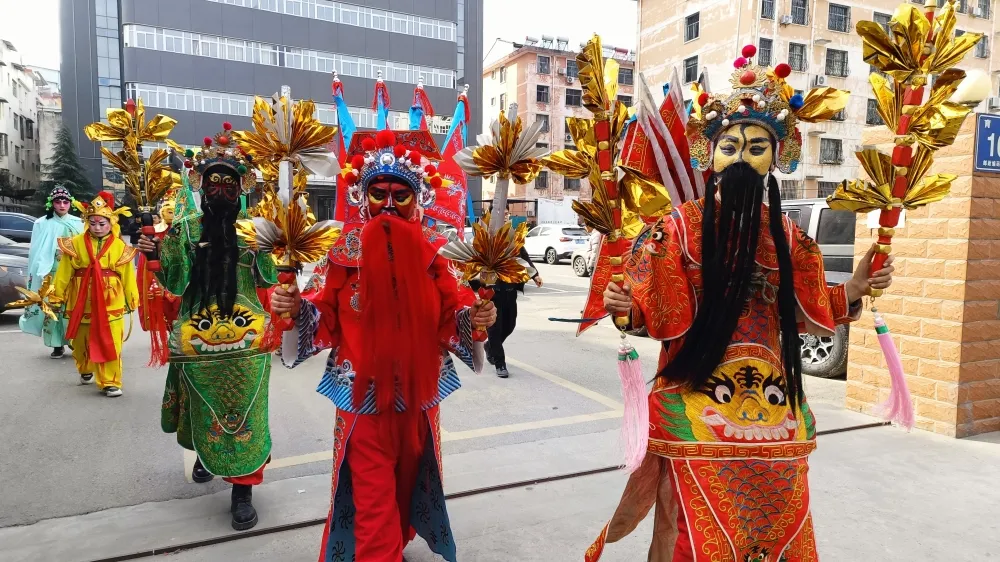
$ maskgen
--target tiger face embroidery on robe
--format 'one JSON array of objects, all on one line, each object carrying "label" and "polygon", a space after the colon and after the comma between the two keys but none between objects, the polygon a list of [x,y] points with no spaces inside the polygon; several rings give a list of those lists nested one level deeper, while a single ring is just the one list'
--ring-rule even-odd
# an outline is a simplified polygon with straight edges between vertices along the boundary
[{"label": "tiger face embroidery on robe", "polygon": [[242,304],[236,303],[231,315],[223,315],[219,310],[217,305],[211,305],[208,310],[203,309],[199,312],[193,314],[180,328],[183,354],[191,356],[199,356],[223,354],[229,352],[236,352],[257,348],[265,326],[265,316],[255,312]]}]

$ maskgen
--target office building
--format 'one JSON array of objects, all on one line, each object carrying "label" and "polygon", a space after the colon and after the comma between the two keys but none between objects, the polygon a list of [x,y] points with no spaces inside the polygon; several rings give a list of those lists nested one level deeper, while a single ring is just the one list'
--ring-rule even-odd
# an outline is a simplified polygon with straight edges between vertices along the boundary
[{"label": "office building", "polygon": [[[331,96],[332,72],[338,71],[357,126],[374,127],[375,117],[371,105],[376,77],[381,72],[392,94],[392,125],[404,129],[414,87],[421,81],[439,117],[429,125],[435,133],[446,133],[458,94],[468,82],[470,101],[480,99],[482,44],[482,0],[357,0],[353,3],[309,0],[62,0],[63,65],[61,75],[65,122],[75,132],[81,158],[95,182],[114,185],[117,175],[101,162],[99,148],[82,134],[82,128],[128,98],[142,98],[150,113],[163,112],[179,121],[170,138],[184,145],[200,145],[202,137],[219,131],[223,121],[230,121],[236,129],[249,128],[254,95],[270,96],[284,85],[290,86],[293,98],[317,101],[319,120],[332,124],[336,118]],[[332,181],[316,178],[314,204],[320,217],[330,216],[334,199]],[[482,109],[474,104],[469,136],[477,134]]]}]

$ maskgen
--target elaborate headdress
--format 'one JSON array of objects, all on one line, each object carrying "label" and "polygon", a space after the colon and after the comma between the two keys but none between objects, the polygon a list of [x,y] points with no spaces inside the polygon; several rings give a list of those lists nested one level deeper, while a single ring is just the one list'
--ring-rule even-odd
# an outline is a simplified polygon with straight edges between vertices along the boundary
[{"label": "elaborate headdress", "polygon": [[688,122],[687,134],[690,145],[692,166],[699,170],[711,168],[713,147],[721,133],[731,125],[745,123],[761,126],[771,134],[776,142],[777,168],[786,174],[795,171],[801,159],[801,135],[797,128],[798,121],[813,122],[828,120],[845,107],[848,99],[848,92],[829,87],[814,88],[804,96],[794,93],[794,89],[784,80],[792,72],[789,64],[781,63],[772,69],[751,62],[757,47],[748,44],[734,63],[735,69],[730,79],[733,90],[729,93],[716,95],[703,92],[698,95]]},{"label": "elaborate headdress", "polygon": [[364,201],[364,194],[372,181],[384,179],[390,179],[409,185],[416,193],[419,206],[426,208],[432,206],[436,198],[435,190],[441,187],[444,181],[433,162],[441,159],[432,137],[427,130],[407,131],[396,131],[384,130],[377,132],[358,132],[352,138],[349,154],[349,165],[342,171],[340,178],[348,187],[348,202],[355,207],[361,207]]},{"label": "elaborate headdress", "polygon": [[74,204],[81,212],[85,221],[92,217],[98,216],[106,218],[113,226],[117,235],[118,230],[118,222],[116,219],[121,216],[130,217],[132,216],[131,210],[125,206],[116,208],[115,201],[113,194],[107,191],[102,191],[88,204],[79,202],[74,200]]},{"label": "elaborate headdress", "polygon": [[185,150],[185,166],[190,169],[189,182],[193,190],[200,190],[205,172],[211,168],[221,166],[230,170],[241,178],[241,188],[244,193],[251,193],[257,185],[257,177],[252,165],[253,159],[241,149],[231,136],[232,125],[228,122],[223,122],[223,130],[212,137],[204,137],[202,149],[196,153],[190,149]]},{"label": "elaborate headdress", "polygon": [[72,204],[75,200],[71,193],[64,187],[58,184],[50,193],[46,201],[45,207],[46,211],[52,209],[52,205],[55,200],[62,199],[69,201]]}]

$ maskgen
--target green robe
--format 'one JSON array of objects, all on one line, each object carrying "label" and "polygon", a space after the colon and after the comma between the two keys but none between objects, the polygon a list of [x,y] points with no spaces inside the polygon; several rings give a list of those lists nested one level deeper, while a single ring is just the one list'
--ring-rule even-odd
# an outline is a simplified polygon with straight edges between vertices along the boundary
[{"label": "green robe", "polygon": [[[78,235],[84,231],[83,221],[78,217],[68,214],[61,217],[55,214],[50,218],[43,217],[36,220],[33,226],[28,260],[28,274],[27,289],[38,292],[47,276],[53,276],[58,267],[60,255],[57,245],[58,239]],[[63,313],[57,313],[55,321],[45,316],[38,305],[27,306],[19,321],[20,328],[23,332],[42,337],[45,347],[59,348],[66,345],[65,333],[67,325],[67,319]]]},{"label": "green robe", "polygon": [[170,360],[161,413],[161,426],[165,432],[177,434],[177,441],[183,447],[196,452],[207,470],[218,476],[237,477],[254,473],[268,461],[271,445],[268,417],[268,397],[271,353],[259,349],[270,318],[257,296],[257,289],[269,287],[276,283],[276,269],[269,255],[259,255],[240,242],[240,256],[237,274],[238,294],[232,315],[221,315],[213,303],[205,310],[195,303],[188,288],[195,255],[194,248],[201,235],[201,215],[189,194],[182,193],[175,219],[161,246],[162,271],[158,276],[164,288],[182,299],[178,317],[169,337]]}]

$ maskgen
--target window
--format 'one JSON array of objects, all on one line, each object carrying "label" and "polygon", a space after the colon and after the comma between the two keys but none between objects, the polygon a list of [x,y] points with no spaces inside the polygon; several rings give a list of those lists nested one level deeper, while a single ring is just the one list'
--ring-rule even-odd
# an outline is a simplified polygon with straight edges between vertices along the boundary
[{"label": "window", "polygon": [[775,0],[762,0],[761,9],[761,17],[765,19],[769,19],[773,20],[775,11]]},{"label": "window", "polygon": [[568,178],[564,177],[564,190],[571,191],[580,191],[580,179]]},{"label": "window", "polygon": [[773,40],[766,38],[760,38],[757,56],[757,64],[767,67],[771,66]]},{"label": "window", "polygon": [[[816,242],[820,244],[848,244],[853,245],[855,240],[855,231],[856,215],[849,211],[839,211],[827,208],[821,210],[817,231]],[[835,187],[840,184],[833,182],[829,182]],[[819,182],[823,184],[828,182]]]},{"label": "window", "polygon": [[968,13],[968,4],[967,0],[959,0],[957,3],[957,11],[961,13]]},{"label": "window", "polygon": [[788,62],[793,71],[805,72],[806,68],[806,48],[804,44],[789,43]]},{"label": "window", "polygon": [[506,111],[506,94],[501,94],[500,97],[500,107],[501,111]]},{"label": "window", "polygon": [[493,106],[497,105],[496,104],[496,97],[491,97],[490,105]]},{"label": "window", "polygon": [[15,145],[15,163],[20,163],[21,161],[21,147]]},{"label": "window", "polygon": [[564,122],[564,142],[567,143],[567,148],[572,149],[576,149],[575,145],[571,131],[570,122],[570,118],[566,118]]},{"label": "window", "polygon": [[536,148],[543,148],[548,149],[549,146],[548,143],[538,142],[536,142]]},{"label": "window", "polygon": [[551,60],[549,56],[537,55],[537,72],[540,74],[550,74],[550,64]]},{"label": "window", "polygon": [[684,79],[685,83],[690,83],[698,81],[698,57],[694,56],[684,60]]},{"label": "window", "polygon": [[182,32],[171,30],[164,30],[163,35],[164,43],[163,50],[169,52],[180,53],[184,53],[184,41]]},{"label": "window", "polygon": [[989,55],[989,36],[984,35],[979,41],[976,45],[974,53],[977,58],[987,58]]},{"label": "window", "polygon": [[843,160],[842,151],[842,139],[834,139],[824,138],[821,139],[820,162],[822,164],[841,164]]},{"label": "window", "polygon": [[847,52],[833,49],[827,49],[825,74],[832,76],[845,77],[848,75],[848,67]]},{"label": "window", "polygon": [[500,77],[499,79],[502,84],[506,81],[506,68],[502,65],[499,70]]},{"label": "window", "polygon": [[837,121],[842,122],[846,120],[846,109],[842,109],[833,115],[831,118],[832,121]]},{"label": "window", "polygon": [[697,39],[700,34],[700,13],[696,13],[685,17],[685,41],[691,41]]},{"label": "window", "polygon": [[866,125],[876,126],[885,124],[878,112],[877,100],[873,99],[867,99]]},{"label": "window", "polygon": [[577,78],[579,73],[577,64],[576,60],[568,59],[566,63],[566,76],[572,78]]},{"label": "window", "polygon": [[549,96],[550,90],[549,86],[537,85],[536,88],[536,102],[541,103],[549,103]]},{"label": "window", "polygon": [[536,116],[536,122],[542,122],[541,133],[545,133],[549,132],[549,115],[540,114]]},{"label": "window", "polygon": [[618,83],[622,85],[634,85],[633,69],[631,68],[619,68]]},{"label": "window", "polygon": [[793,23],[800,25],[807,25],[807,0],[792,0],[791,14]]},{"label": "window", "polygon": [[795,199],[801,198],[801,180],[781,180],[780,189],[782,200]]},{"label": "window", "polygon": [[141,26],[134,26],[135,46],[139,48],[154,49],[156,48],[155,35],[154,29]]},{"label": "window", "polygon": [[990,17],[991,9],[990,11],[991,4],[991,0],[978,0],[978,5],[980,12],[981,10],[982,16],[980,17],[986,18]]},{"label": "window", "polygon": [[954,32],[954,37],[956,38],[961,36],[965,34],[966,33],[964,30],[956,29]]},{"label": "window", "polygon": [[535,180],[535,184],[534,185],[536,189],[548,189],[549,177],[549,172],[546,170],[542,170],[538,175]]},{"label": "window", "polygon": [[632,103],[632,96],[628,95],[619,95],[617,99],[620,102],[627,107],[631,107]]},{"label": "window", "polygon": [[846,6],[829,3],[828,20],[828,29],[841,32],[850,32],[850,8]]},{"label": "window", "polygon": [[582,90],[574,89],[566,89],[566,105],[569,106],[578,107],[582,105]]},{"label": "window", "polygon": [[877,12],[875,12],[873,16],[873,21],[878,24],[882,26],[883,30],[888,34],[890,33],[889,23],[891,19],[891,15]]},{"label": "window", "polygon": [[[817,196],[825,198],[833,194],[836,189],[839,185],[839,182],[817,181],[818,187]],[[821,214],[821,220],[822,218],[822,212]]]}]

